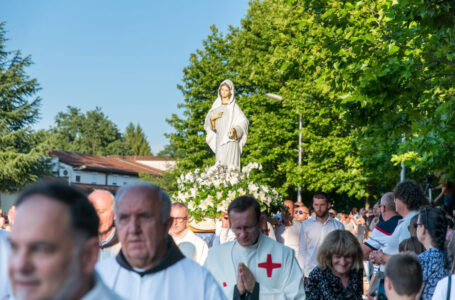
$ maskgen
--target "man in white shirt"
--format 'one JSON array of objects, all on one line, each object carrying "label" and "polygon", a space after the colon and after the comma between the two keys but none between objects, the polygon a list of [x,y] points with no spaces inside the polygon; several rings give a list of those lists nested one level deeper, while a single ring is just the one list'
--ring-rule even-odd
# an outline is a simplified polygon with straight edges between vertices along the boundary
[{"label": "man in white shirt", "polygon": [[285,200],[284,204],[287,210],[282,213],[283,218],[283,222],[280,226],[275,229],[276,240],[284,245],[289,247],[294,250],[295,257],[298,259],[299,249],[299,238],[301,222],[299,222],[293,218],[294,206],[292,200]]},{"label": "man in white shirt", "polygon": [[105,190],[94,190],[88,197],[88,198],[94,207],[97,213],[100,220],[99,233],[99,241],[101,250],[99,256],[99,260],[105,259],[109,257],[117,255],[121,247],[121,245],[118,239],[117,232],[115,227],[114,214],[114,196],[109,191]]},{"label": "man in white shirt", "polygon": [[317,265],[317,252],[325,237],[331,232],[338,229],[344,230],[343,224],[331,217],[330,217],[328,212],[331,206],[327,194],[320,192],[313,195],[313,208],[315,212],[315,216],[308,219],[301,224],[300,235],[299,260],[299,264],[303,266],[304,276],[308,277],[310,273]]},{"label": "man in white shirt", "polygon": [[273,240],[261,233],[264,219],[261,215],[259,203],[252,196],[241,196],[232,201],[228,209],[228,213],[230,221],[230,226],[236,236],[236,240],[212,247],[209,252],[205,265],[221,285],[228,299],[293,299],[297,300],[306,299],[302,279],[302,273],[294,256],[293,250]]},{"label": "man in white shirt", "polygon": [[12,288],[15,298],[19,300],[57,299],[88,300],[118,300],[123,299],[107,288],[102,281],[95,273],[95,266],[98,256],[99,249],[98,242],[98,232],[99,220],[95,210],[85,195],[73,188],[59,183],[37,184],[29,188],[20,195],[17,201],[17,214],[9,238],[11,246],[11,255],[9,259],[9,274]]},{"label": "man in white shirt", "polygon": [[423,206],[428,205],[428,201],[417,183],[411,180],[406,180],[397,184],[394,191],[396,212],[404,219],[399,220],[397,225],[384,250],[374,251],[370,253],[370,262],[377,264],[385,264],[391,255],[397,254],[399,245],[402,241],[410,237],[410,233],[408,228],[411,220],[414,216],[418,214],[418,210]]},{"label": "man in white shirt", "polygon": [[118,233],[122,248],[118,255],[99,262],[97,268],[107,285],[124,298],[134,300],[165,299],[197,299],[218,300],[226,299],[223,292],[214,278],[207,270],[191,259],[185,258],[168,233],[173,221],[170,216],[171,204],[168,194],[159,187],[146,182],[122,187],[116,194],[114,209]]},{"label": "man in white shirt", "polygon": [[197,262],[201,265],[204,263],[208,253],[208,247],[204,240],[200,238],[189,229],[187,228],[188,218],[188,212],[187,208],[184,204],[180,203],[173,203],[171,209],[171,216],[173,220],[172,226],[170,230],[170,234],[179,248],[185,256],[192,259]]}]

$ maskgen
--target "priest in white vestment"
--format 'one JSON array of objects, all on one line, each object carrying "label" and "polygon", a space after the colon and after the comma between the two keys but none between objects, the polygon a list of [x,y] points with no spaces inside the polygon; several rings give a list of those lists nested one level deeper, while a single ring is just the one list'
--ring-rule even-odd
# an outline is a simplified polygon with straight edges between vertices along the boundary
[{"label": "priest in white vestment", "polygon": [[204,263],[208,253],[208,247],[205,241],[200,238],[189,229],[187,228],[188,220],[188,212],[187,208],[184,204],[180,203],[173,203],[171,209],[171,216],[173,219],[173,223],[171,228],[169,232],[172,237],[182,253],[187,257],[192,259],[197,262],[201,265]]},{"label": "priest in white vestment", "polygon": [[97,268],[107,286],[124,298],[134,300],[159,299],[168,300],[179,299],[198,300],[202,299],[213,300],[225,299],[224,293],[210,272],[191,259],[185,258],[168,233],[173,221],[170,215],[171,202],[167,193],[157,186],[147,183],[138,183],[133,185],[122,187],[117,193],[115,200],[115,211],[118,233],[122,248],[118,255],[99,262]]},{"label": "priest in white vestment", "polygon": [[305,295],[303,283],[303,274],[295,258],[293,250],[269,238],[261,233],[261,227],[264,219],[260,214],[259,204],[252,196],[240,196],[230,204],[228,211],[231,228],[237,236],[237,240],[212,247],[209,252],[205,265],[213,275],[222,287],[228,299],[240,299],[244,298],[265,300],[270,299],[305,299]]},{"label": "priest in white vestment", "polygon": [[212,150],[216,155],[216,161],[221,163],[222,166],[230,167],[240,169],[240,156],[247,139],[249,122],[236,102],[234,95],[235,94],[233,81],[227,79],[222,82],[218,90],[218,96],[207,115],[205,121],[204,128],[207,132],[206,141]]}]

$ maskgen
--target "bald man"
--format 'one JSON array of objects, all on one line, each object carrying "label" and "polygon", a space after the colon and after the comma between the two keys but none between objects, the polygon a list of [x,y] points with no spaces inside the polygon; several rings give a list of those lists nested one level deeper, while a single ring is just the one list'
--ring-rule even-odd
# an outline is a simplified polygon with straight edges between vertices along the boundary
[{"label": "bald man", "polygon": [[99,254],[99,259],[100,261],[113,256],[117,255],[120,250],[121,246],[118,238],[114,220],[114,213],[113,209],[114,205],[114,196],[109,191],[105,190],[94,190],[88,197],[93,206],[94,206],[100,220],[98,237],[101,250]]}]

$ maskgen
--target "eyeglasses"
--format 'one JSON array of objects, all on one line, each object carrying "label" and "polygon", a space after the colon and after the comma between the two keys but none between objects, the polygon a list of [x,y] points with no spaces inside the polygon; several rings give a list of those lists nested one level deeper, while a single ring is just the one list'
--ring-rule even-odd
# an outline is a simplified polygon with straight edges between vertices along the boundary
[{"label": "eyeglasses", "polygon": [[187,220],[188,216],[184,217],[176,217],[172,218],[177,222],[180,223],[186,220]]}]

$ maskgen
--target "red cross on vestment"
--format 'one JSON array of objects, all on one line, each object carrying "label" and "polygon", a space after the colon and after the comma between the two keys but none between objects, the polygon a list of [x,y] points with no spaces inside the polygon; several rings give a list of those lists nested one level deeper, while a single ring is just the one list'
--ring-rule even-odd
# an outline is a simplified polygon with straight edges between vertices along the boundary
[{"label": "red cross on vestment", "polygon": [[273,263],[271,254],[268,254],[267,257],[267,261],[262,263],[259,263],[258,266],[260,268],[265,268],[267,272],[267,277],[272,277],[272,273],[273,269],[277,268],[281,268],[281,264],[279,263]]}]

